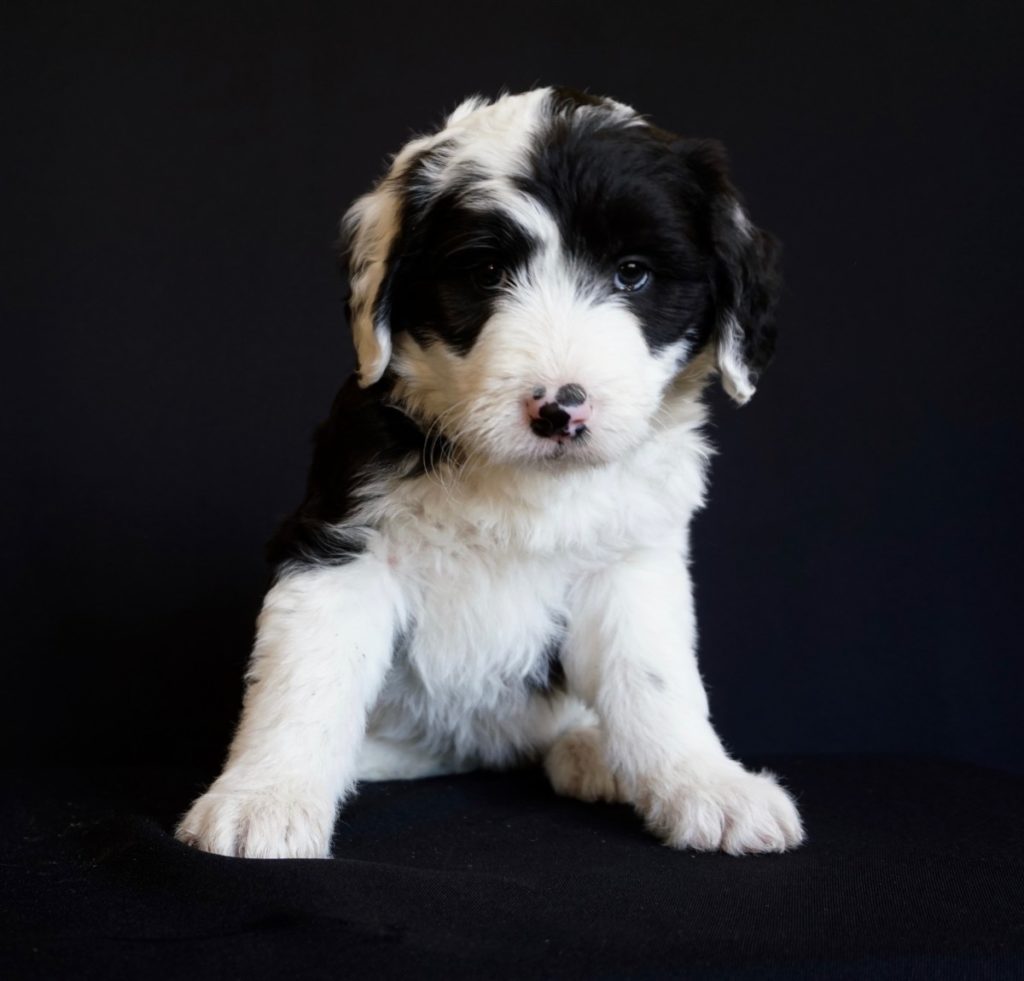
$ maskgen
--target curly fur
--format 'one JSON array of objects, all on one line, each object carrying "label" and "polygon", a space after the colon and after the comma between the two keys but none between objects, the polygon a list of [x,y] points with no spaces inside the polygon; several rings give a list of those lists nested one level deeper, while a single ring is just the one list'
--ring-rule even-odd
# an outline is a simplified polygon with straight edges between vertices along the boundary
[{"label": "curly fur", "polygon": [[542,89],[489,102],[475,97],[458,107],[436,133],[410,141],[375,188],[355,202],[343,221],[343,254],[351,289],[349,312],[359,365],[318,434],[306,500],[270,543],[276,577],[260,616],[243,712],[223,773],[183,819],[177,834],[196,847],[232,856],[327,856],[336,809],[359,780],[398,779],[542,760],[556,790],[583,798],[629,800],[669,845],[743,853],[792,848],[804,837],[794,803],[769,773],[751,774],[727,755],[712,727],[699,673],[688,557],[688,524],[703,501],[707,460],[702,391],[716,373],[736,402],[748,401],[773,349],[778,246],[747,218],[717,143],[673,137],[619,102],[560,90]]}]

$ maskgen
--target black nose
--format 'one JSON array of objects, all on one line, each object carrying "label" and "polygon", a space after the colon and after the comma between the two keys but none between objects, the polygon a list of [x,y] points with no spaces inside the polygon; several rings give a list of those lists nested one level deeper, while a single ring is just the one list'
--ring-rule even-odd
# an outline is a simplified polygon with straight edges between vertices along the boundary
[{"label": "black nose", "polygon": [[570,383],[560,387],[556,393],[555,398],[556,402],[563,406],[571,408],[584,403],[587,399],[587,395],[584,389],[579,385],[574,383]]},{"label": "black nose", "polygon": [[549,437],[566,431],[571,418],[570,414],[553,401],[542,406],[538,413],[539,417],[531,421],[531,428],[537,436]]}]

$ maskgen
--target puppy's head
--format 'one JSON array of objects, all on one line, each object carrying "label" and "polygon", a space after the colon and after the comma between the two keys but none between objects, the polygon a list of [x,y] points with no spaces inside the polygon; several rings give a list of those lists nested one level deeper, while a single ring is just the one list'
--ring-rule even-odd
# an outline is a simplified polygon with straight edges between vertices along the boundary
[{"label": "puppy's head", "polygon": [[594,463],[618,458],[652,433],[665,397],[683,371],[697,379],[717,368],[727,392],[740,404],[749,399],[774,347],[775,240],[751,224],[729,179],[722,150],[714,142],[681,139],[657,129],[621,103],[550,88],[500,98],[491,104],[474,98],[458,107],[438,133],[409,142],[374,189],[354,203],[342,222],[351,293],[349,308],[362,386],[375,384],[388,374],[393,398],[423,426],[443,435],[467,454],[494,461],[524,462],[562,458]]}]

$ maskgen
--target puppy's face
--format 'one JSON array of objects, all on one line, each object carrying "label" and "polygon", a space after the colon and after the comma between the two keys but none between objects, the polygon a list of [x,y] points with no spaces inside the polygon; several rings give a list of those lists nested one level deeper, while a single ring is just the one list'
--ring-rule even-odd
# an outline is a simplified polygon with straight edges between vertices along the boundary
[{"label": "puppy's face", "polygon": [[484,105],[474,100],[459,107],[439,133],[408,144],[376,189],[356,203],[346,217],[353,328],[364,386],[388,376],[392,398],[421,424],[459,447],[464,456],[515,464],[556,460],[594,463],[616,459],[650,435],[670,385],[687,366],[719,367],[729,393],[742,402],[752,394],[756,374],[771,355],[774,270],[772,241],[746,220],[715,144],[679,140],[648,125],[630,109],[615,102],[543,89]]}]

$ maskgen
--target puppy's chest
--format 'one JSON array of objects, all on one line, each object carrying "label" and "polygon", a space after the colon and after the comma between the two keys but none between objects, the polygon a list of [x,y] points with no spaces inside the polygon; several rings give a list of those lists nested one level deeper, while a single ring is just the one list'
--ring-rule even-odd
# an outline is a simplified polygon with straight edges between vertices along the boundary
[{"label": "puppy's chest", "polygon": [[401,652],[412,675],[435,698],[495,702],[514,689],[544,680],[549,652],[556,648],[570,620],[570,593],[586,576],[610,560],[611,552],[591,534],[568,538],[545,534],[527,515],[502,513],[500,508],[483,509],[427,506],[415,517],[393,524],[386,532],[388,559],[400,582],[407,605],[407,626]]},{"label": "puppy's chest", "polygon": [[472,688],[495,695],[513,684],[538,680],[546,671],[546,659],[571,622],[573,600],[590,577],[638,547],[683,543],[691,505],[649,474],[623,468],[602,473],[583,472],[545,481],[537,477],[452,491],[427,481],[410,481],[400,486],[379,514],[380,543],[398,579],[407,603],[408,627],[403,650],[411,668],[431,692]]},{"label": "puppy's chest", "polygon": [[558,645],[570,618],[568,596],[573,582],[582,572],[579,562],[569,557],[537,556],[508,548],[497,550],[468,541],[447,549],[429,546],[406,554],[400,566],[409,604],[409,622],[402,653],[416,677],[434,696],[456,691],[487,703],[503,692],[535,681],[540,683],[547,670],[547,657]]}]

